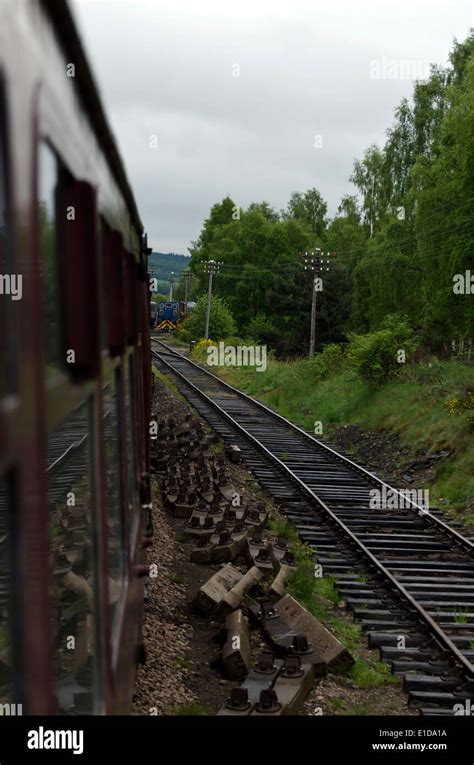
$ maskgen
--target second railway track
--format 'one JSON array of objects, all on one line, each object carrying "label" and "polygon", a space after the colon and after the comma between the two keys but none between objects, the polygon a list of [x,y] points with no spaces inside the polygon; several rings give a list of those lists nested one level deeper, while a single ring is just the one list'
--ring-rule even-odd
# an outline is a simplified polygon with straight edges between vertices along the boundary
[{"label": "second railway track", "polygon": [[[409,704],[419,708],[423,714],[450,715],[469,706],[474,696],[474,543],[457,524],[444,522],[442,512],[419,505],[371,473],[263,405],[229,385],[162,342],[154,339],[153,362],[173,377],[179,390],[219,434],[240,446],[247,464],[261,484],[275,497],[282,511],[294,524],[302,541],[313,547],[323,575],[335,577],[338,590],[364,631],[368,633],[369,645],[380,650],[381,659],[392,663],[393,671],[404,675],[404,687],[409,696]],[[380,505],[373,507],[374,489],[380,493]]]}]

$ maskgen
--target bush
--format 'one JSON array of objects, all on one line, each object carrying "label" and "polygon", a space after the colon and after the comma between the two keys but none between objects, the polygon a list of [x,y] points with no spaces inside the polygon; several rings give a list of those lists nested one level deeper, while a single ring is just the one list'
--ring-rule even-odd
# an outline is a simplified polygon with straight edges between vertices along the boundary
[{"label": "bush", "polygon": [[371,383],[380,384],[386,381],[403,367],[403,362],[399,357],[399,352],[403,350],[408,361],[408,355],[416,350],[417,343],[412,330],[406,320],[396,315],[390,315],[385,319],[380,330],[364,335],[352,335],[347,354],[349,362],[358,375]]},{"label": "bush", "polygon": [[312,375],[319,379],[323,379],[341,369],[344,362],[344,354],[342,346],[337,344],[327,344],[320,353],[315,354],[309,361]]},{"label": "bush", "polygon": [[[209,325],[209,335],[218,340],[220,340],[235,333],[235,322],[224,300],[216,296],[212,298]],[[207,295],[204,295],[199,298],[190,318],[187,324],[187,329],[191,336],[195,339],[203,337],[205,332],[205,323],[207,308]]]},{"label": "bush", "polygon": [[274,343],[276,338],[278,337],[279,331],[274,325],[271,320],[264,315],[260,313],[250,321],[246,329],[247,333],[253,338],[257,339],[259,343],[266,344],[270,344]]}]

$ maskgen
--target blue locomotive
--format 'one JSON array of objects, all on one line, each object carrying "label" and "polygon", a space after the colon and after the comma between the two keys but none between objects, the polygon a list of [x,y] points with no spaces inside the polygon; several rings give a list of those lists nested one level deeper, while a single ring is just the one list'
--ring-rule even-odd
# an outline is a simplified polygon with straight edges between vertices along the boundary
[{"label": "blue locomotive", "polygon": [[180,305],[178,301],[169,301],[165,302],[160,302],[158,305],[156,328],[158,332],[168,332],[176,328],[180,315]]}]

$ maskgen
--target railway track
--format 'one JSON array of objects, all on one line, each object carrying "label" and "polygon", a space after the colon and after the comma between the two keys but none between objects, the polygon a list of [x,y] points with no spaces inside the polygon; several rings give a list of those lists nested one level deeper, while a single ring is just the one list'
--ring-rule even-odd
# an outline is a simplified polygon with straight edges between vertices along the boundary
[{"label": "railway track", "polygon": [[[46,447],[46,474],[48,481],[48,499],[50,503],[59,502],[77,481],[83,479],[87,474],[88,449],[90,448],[89,427],[90,414],[88,401],[84,400],[71,413],[68,418],[53,431],[49,435]],[[111,425],[113,404],[105,399],[103,418],[106,439],[112,439]],[[106,386],[102,391],[106,394]]]},{"label": "railway track", "polygon": [[[314,548],[321,575],[335,577],[337,588],[368,637],[369,645],[379,649],[382,661],[391,662],[393,671],[403,675],[409,705],[420,709],[422,714],[439,715],[462,714],[474,697],[474,543],[457,524],[447,524],[438,509],[428,510],[330,446],[305,432],[264,405],[235,389],[159,340],[153,340],[153,362],[172,377],[183,395],[221,436],[239,446],[249,467],[262,485],[275,497],[282,511],[294,524],[301,539]],[[374,508],[374,498],[378,495],[381,502]]]}]

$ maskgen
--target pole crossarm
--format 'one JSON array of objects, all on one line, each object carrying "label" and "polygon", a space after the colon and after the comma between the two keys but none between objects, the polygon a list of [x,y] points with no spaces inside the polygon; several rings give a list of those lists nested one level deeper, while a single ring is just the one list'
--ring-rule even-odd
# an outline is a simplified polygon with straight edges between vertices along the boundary
[{"label": "pole crossarm", "polygon": [[335,253],[322,253],[320,248],[316,248],[310,251],[299,252],[299,256],[303,262],[305,271],[309,271],[312,275],[313,288],[312,291],[311,316],[309,354],[310,359],[314,355],[316,338],[316,319],[317,293],[320,281],[322,286],[322,280],[319,275],[330,272],[331,256],[335,256]]}]

